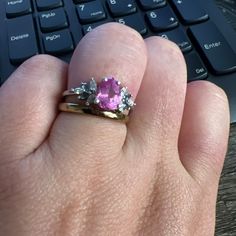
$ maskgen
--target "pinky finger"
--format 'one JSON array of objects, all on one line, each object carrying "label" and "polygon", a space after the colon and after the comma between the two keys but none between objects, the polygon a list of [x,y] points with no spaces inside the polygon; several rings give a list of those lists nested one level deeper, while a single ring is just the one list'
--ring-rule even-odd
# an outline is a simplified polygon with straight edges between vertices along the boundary
[{"label": "pinky finger", "polygon": [[229,108],[227,99],[225,93],[219,88],[213,84],[208,82],[200,81],[188,84],[185,107],[181,130],[179,140],[179,150],[182,163],[193,178],[204,185],[203,183],[214,184],[218,183],[226,152],[229,132]]}]

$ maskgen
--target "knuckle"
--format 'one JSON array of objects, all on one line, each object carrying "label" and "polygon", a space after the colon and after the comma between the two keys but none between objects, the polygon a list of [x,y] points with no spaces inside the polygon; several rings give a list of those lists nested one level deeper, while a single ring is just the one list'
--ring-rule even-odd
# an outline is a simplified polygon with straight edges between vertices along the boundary
[{"label": "knuckle", "polygon": [[157,36],[154,36],[147,38],[146,41],[150,42],[155,45],[157,45],[162,49],[169,51],[167,52],[171,52],[174,54],[172,55],[178,57],[182,60],[183,59],[183,55],[178,45],[171,41],[167,39]]},{"label": "knuckle", "polygon": [[[158,54],[160,59],[157,61],[161,64],[163,64],[162,69],[168,71],[171,76],[172,74],[172,78],[177,76],[182,79],[185,83],[186,82],[187,74],[186,65],[184,57],[179,47],[174,43],[169,40],[156,36],[154,36],[149,38],[145,39],[146,42],[149,50],[149,55],[153,55],[154,59],[156,60]],[[180,82],[178,79],[178,83]]]},{"label": "knuckle", "polygon": [[172,59],[179,64],[180,68],[185,67],[186,67],[186,65],[184,57],[181,50],[180,49],[178,45],[173,42],[172,41],[161,38],[161,42],[163,46],[162,47],[166,48],[168,54],[171,55]]},{"label": "knuckle", "polygon": [[131,28],[121,24],[117,23],[109,23],[100,26],[91,31],[90,33],[86,35],[82,41],[83,44],[83,42],[88,46],[98,45],[105,46],[104,44],[105,42],[107,47],[112,47],[115,49],[114,50],[120,47],[123,47],[123,49],[120,53],[130,51],[131,51],[135,54],[144,55],[146,54],[146,49],[144,41],[139,33]]},{"label": "knuckle", "polygon": [[143,40],[141,36],[136,30],[132,29],[132,28],[120,23],[109,23],[102,25],[96,28],[94,31],[95,32],[97,31],[106,32],[106,34],[113,34],[118,35],[116,36],[122,35],[122,38],[125,34],[125,39],[131,39],[129,38],[135,39],[140,42],[143,42]]}]

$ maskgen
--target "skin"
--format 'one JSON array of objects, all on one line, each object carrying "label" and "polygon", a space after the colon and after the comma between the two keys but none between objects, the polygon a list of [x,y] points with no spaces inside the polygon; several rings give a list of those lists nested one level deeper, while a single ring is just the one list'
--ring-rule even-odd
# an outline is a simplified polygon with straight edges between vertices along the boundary
[{"label": "skin", "polygon": [[[20,66],[0,89],[0,236],[27,236],[118,235],[152,235],[159,236],[190,235],[209,236],[214,235],[215,217],[215,206],[219,179],[226,151],[229,128],[229,111],[227,97],[221,89],[206,81],[193,82],[187,85],[186,78],[186,67],[182,54],[176,45],[164,39],[153,37],[144,40],[136,32],[125,26],[111,23],[95,29],[84,37],[77,47],[69,66],[52,56],[42,55],[33,57]],[[97,80],[112,74],[130,89],[136,100],[137,105],[130,115],[130,119],[127,124],[90,115],[80,115],[57,111],[57,107],[64,89],[78,86],[82,82],[94,76]]]}]

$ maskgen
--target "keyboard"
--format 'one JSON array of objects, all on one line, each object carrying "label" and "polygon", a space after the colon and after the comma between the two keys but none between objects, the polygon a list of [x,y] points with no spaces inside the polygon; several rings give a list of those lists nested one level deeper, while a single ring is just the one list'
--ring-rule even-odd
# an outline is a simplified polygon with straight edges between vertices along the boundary
[{"label": "keyboard", "polygon": [[34,55],[44,53],[53,55],[69,63],[73,51],[83,36],[99,25],[109,22],[117,22],[132,27],[141,34],[144,38],[155,35],[168,39],[174,42],[179,46],[183,53],[187,64],[189,82],[197,80],[209,80],[223,88],[229,97],[231,114],[231,122],[236,122],[236,34],[224,18],[212,0],[92,0],[0,0],[0,85],[2,85],[13,71],[24,61]]},{"label": "keyboard", "polygon": [[228,1],[230,0],[215,0],[218,7],[221,11],[225,17],[228,23],[231,24],[235,31],[236,29],[236,1],[234,0]]}]

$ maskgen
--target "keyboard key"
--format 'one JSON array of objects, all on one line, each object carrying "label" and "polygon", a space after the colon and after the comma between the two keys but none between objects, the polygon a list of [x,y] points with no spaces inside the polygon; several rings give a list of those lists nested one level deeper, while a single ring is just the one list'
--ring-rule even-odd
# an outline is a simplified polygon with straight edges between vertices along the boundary
[{"label": "keyboard key", "polygon": [[208,75],[208,73],[205,67],[199,57],[196,53],[193,53],[185,55],[185,59],[187,66],[188,78],[188,82],[194,81],[195,80],[199,80],[206,79]]},{"label": "keyboard key", "polygon": [[199,1],[195,0],[171,0],[171,1],[179,14],[184,24],[191,24],[207,20],[209,18],[207,13],[206,12],[200,5]]},{"label": "keyboard key", "polygon": [[148,21],[153,31],[165,31],[174,28],[178,26],[178,22],[175,16],[169,7],[165,7],[154,11],[147,12],[146,15]]},{"label": "keyboard key", "polygon": [[99,22],[88,24],[82,26],[84,35],[90,32],[95,28],[103,24],[108,23],[110,22],[108,21],[99,21]]},{"label": "keyboard key", "polygon": [[94,1],[77,5],[77,10],[79,18],[82,24],[83,23],[88,23],[100,20],[106,18],[106,15],[102,5],[100,1],[96,0],[98,1]]},{"label": "keyboard key", "polygon": [[142,35],[144,35],[147,31],[147,29],[143,19],[140,14],[136,13],[136,14],[129,15],[121,18],[117,18],[116,20],[117,22],[128,26],[136,30],[137,31]]},{"label": "keyboard key", "polygon": [[139,0],[139,1],[141,5],[144,10],[149,10],[165,6],[166,4],[166,0]]},{"label": "keyboard key", "polygon": [[236,55],[232,49],[218,29],[212,22],[208,21],[208,22],[190,27],[190,34],[200,50],[203,56],[206,60],[212,70],[213,73],[218,74],[223,74],[231,72],[236,70]]},{"label": "keyboard key", "polygon": [[43,10],[48,10],[59,7],[63,6],[63,4],[62,0],[36,0],[36,2],[38,10],[45,11]]},{"label": "keyboard key", "polygon": [[8,18],[15,17],[22,15],[24,15],[32,12],[32,10],[30,0],[22,0],[18,1],[14,0],[7,0],[6,3],[6,14]]},{"label": "keyboard key", "polygon": [[45,52],[51,54],[60,54],[67,53],[73,50],[74,48],[72,38],[70,33],[69,30],[66,29],[66,30],[59,31],[47,34],[46,33],[43,37],[43,40],[44,44]]},{"label": "keyboard key", "polygon": [[179,28],[175,29],[174,30],[159,34],[160,37],[167,39],[176,43],[184,53],[190,51],[192,48],[191,42],[189,40],[187,36],[183,30]]},{"label": "keyboard key", "polygon": [[134,0],[107,0],[107,1],[110,11],[114,17],[117,17],[127,15],[136,12],[136,5]]},{"label": "keyboard key", "polygon": [[36,54],[38,54],[38,49],[35,32],[34,28],[33,19],[31,15],[26,15],[28,16],[22,16],[15,19],[11,19],[7,21],[8,38],[9,48],[9,53],[10,61],[14,64],[19,63],[27,59]]},{"label": "keyboard key", "polygon": [[57,8],[59,9],[52,10],[45,12],[40,13],[39,16],[40,23],[41,29],[44,32],[48,32],[53,31],[64,28],[68,26],[68,24],[65,12],[62,8]]},{"label": "keyboard key", "polygon": [[76,4],[87,2],[91,1],[93,0],[74,0],[72,1]]}]

